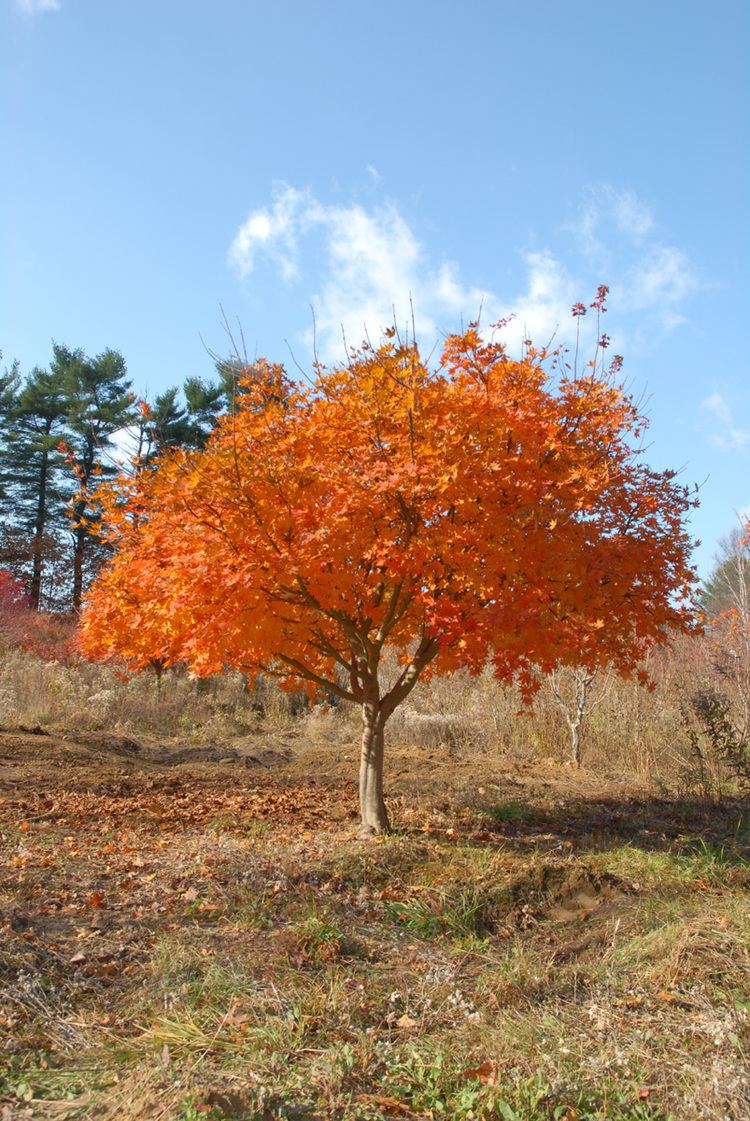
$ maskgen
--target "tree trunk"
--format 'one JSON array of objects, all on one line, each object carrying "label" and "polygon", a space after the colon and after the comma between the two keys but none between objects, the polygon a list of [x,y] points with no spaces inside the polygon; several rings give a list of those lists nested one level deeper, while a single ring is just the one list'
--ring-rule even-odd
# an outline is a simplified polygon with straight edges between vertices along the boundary
[{"label": "tree trunk", "polygon": [[364,703],[363,708],[363,727],[359,787],[361,818],[359,836],[364,838],[389,832],[390,828],[383,792],[384,732],[385,723],[380,707],[373,703]]},{"label": "tree trunk", "polygon": [[39,610],[40,606],[43,571],[43,551],[47,509],[47,482],[49,455],[44,449],[39,475],[32,562],[32,575],[30,589],[30,597],[34,610]]},{"label": "tree trunk", "polygon": [[580,737],[580,724],[572,724],[570,728],[571,734],[571,743],[572,761],[577,768],[580,768],[581,764]]},{"label": "tree trunk", "polygon": [[[81,607],[83,591],[83,572],[86,532],[83,527],[79,526],[74,530],[73,584],[72,604],[74,612],[78,613]],[[79,517],[83,517],[83,510],[81,510]],[[75,512],[78,514],[78,507]]]},{"label": "tree trunk", "polygon": [[72,604],[75,614],[80,612],[83,596],[84,574],[84,566],[89,530],[84,520],[89,502],[89,484],[92,477],[95,461],[95,449],[92,435],[87,434],[84,454],[79,462],[77,474],[80,489],[78,499],[73,508],[74,520],[73,592]]}]

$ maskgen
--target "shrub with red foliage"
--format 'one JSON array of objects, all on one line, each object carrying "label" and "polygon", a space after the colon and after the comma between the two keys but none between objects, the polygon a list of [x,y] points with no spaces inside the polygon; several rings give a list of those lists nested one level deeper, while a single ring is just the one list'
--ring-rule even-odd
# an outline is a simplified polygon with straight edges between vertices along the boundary
[{"label": "shrub with red foliage", "polygon": [[74,624],[70,618],[34,611],[30,598],[19,581],[7,569],[0,569],[0,644],[5,647],[18,648],[28,651],[47,661],[68,662],[76,660],[73,648]]},{"label": "shrub with red foliage", "polygon": [[3,637],[13,639],[20,625],[22,628],[25,619],[31,612],[31,600],[25,593],[21,584],[10,572],[4,569],[0,569],[0,633]]}]

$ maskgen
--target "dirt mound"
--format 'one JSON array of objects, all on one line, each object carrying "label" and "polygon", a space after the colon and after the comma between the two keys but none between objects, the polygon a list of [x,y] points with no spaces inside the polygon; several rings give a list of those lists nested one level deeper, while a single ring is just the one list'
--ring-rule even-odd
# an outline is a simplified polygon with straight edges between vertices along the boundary
[{"label": "dirt mound", "polygon": [[121,758],[136,758],[140,762],[160,767],[167,767],[196,763],[236,763],[243,766],[271,768],[282,765],[292,758],[293,753],[287,745],[250,751],[243,747],[223,745],[167,744],[146,744],[121,735],[103,732],[90,732],[63,736],[61,741],[71,749],[82,748],[99,758],[110,756]]},{"label": "dirt mound", "polygon": [[616,906],[623,903],[632,890],[626,883],[610,873],[605,873],[579,865],[572,866],[543,863],[535,866],[514,882],[510,889],[516,923],[522,928],[547,920],[562,923],[587,919],[596,913],[608,916]]},{"label": "dirt mound", "polygon": [[225,781],[230,772],[254,770],[275,771],[286,767],[295,756],[293,744],[286,737],[270,736],[260,745],[257,740],[230,745],[204,745],[141,741],[122,734],[104,731],[84,731],[60,734],[37,728],[0,728],[0,791],[30,782],[57,783],[79,789],[98,787],[125,775],[187,769],[207,775],[211,772],[218,781]]},{"label": "dirt mound", "polygon": [[90,733],[77,733],[73,736],[67,734],[61,737],[63,743],[85,748],[98,756],[112,755],[120,757],[130,757],[142,754],[143,748],[140,743],[128,737],[116,734],[103,732],[92,732]]}]

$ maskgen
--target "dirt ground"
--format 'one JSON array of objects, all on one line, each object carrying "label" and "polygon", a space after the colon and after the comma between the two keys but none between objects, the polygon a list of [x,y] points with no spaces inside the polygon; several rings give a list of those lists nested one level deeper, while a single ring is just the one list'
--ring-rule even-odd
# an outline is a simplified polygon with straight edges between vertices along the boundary
[{"label": "dirt ground", "polygon": [[750,876],[747,805],[732,797],[713,805],[669,799],[615,775],[599,776],[552,764],[528,765],[401,746],[389,749],[387,786],[396,834],[382,841],[356,842],[356,747],[310,743],[293,734],[257,735],[229,746],[205,747],[139,742],[112,733],[57,737],[35,728],[0,731],[0,1118],[20,1118],[386,1118],[621,1119],[750,1118]]}]

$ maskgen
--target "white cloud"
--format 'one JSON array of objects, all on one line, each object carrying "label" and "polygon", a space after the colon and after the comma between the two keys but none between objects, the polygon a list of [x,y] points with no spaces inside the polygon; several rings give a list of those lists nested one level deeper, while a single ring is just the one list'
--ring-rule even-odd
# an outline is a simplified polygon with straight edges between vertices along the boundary
[{"label": "white cloud", "polygon": [[653,231],[655,223],[651,210],[645,202],[632,190],[616,188],[609,184],[601,184],[588,190],[575,219],[566,227],[576,238],[584,255],[599,260],[608,260],[610,235],[613,231],[625,237],[630,243],[638,245]]},{"label": "white cloud", "polygon": [[29,16],[48,11],[57,11],[61,9],[62,5],[61,0],[15,0],[17,9],[24,14]]},{"label": "white cloud", "polygon": [[342,354],[342,332],[350,345],[357,345],[369,334],[376,342],[383,328],[395,324],[409,331],[413,305],[419,339],[431,346],[442,334],[479,317],[485,327],[512,314],[516,317],[505,334],[510,346],[517,345],[526,334],[544,343],[568,316],[578,288],[553,255],[545,251],[526,255],[527,289],[516,299],[503,298],[488,290],[464,282],[456,262],[432,262],[400,211],[392,203],[369,209],[359,205],[323,205],[308,192],[278,184],[271,205],[252,211],[237,233],[229,249],[228,260],[242,278],[250,277],[262,255],[267,257],[287,281],[300,279],[301,242],[305,233],[319,237],[317,292],[312,295],[320,355],[329,360]]},{"label": "white cloud", "polygon": [[[441,335],[477,318],[481,308],[484,327],[511,315],[515,316],[504,336],[516,353],[523,337],[531,337],[537,345],[545,345],[559,327],[569,336],[571,304],[594,291],[602,276],[612,276],[613,307],[636,314],[638,322],[655,315],[667,329],[681,322],[681,304],[696,286],[690,263],[680,250],[651,241],[649,236],[654,224],[650,212],[633,192],[603,188],[591,194],[573,231],[584,251],[582,276],[573,276],[548,249],[524,254],[525,280],[521,293],[501,294],[465,281],[456,262],[432,259],[399,209],[392,202],[368,208],[359,203],[324,205],[308,191],[278,183],[270,204],[253,210],[236,233],[227,258],[242,279],[249,278],[262,258],[269,260],[285,281],[302,281],[303,263],[314,257],[315,276],[309,284],[310,299],[314,307],[320,356],[327,361],[342,354],[342,331],[350,345],[358,345],[368,334],[375,343],[382,329],[395,321],[400,328],[408,327],[414,306],[420,342],[432,345]],[[589,253],[594,244],[604,253],[603,235],[618,229],[635,249],[625,267],[617,259],[619,274],[595,269]],[[583,326],[589,343],[594,327],[591,315]],[[618,350],[623,338],[614,341]]]},{"label": "white cloud", "polygon": [[698,282],[687,256],[679,249],[669,246],[654,246],[646,255],[629,273],[627,292],[629,306],[637,310],[660,308],[668,326],[674,326],[685,320],[675,309],[698,287]]},{"label": "white cloud", "polygon": [[620,310],[655,313],[663,328],[670,330],[686,321],[679,307],[700,285],[691,262],[682,250],[659,240],[654,216],[646,203],[634,191],[603,184],[590,190],[574,221],[566,228],[574,235],[583,254],[602,271],[602,275],[610,276],[614,301]]},{"label": "white cloud", "polygon": [[317,205],[307,192],[282,184],[275,189],[272,207],[260,208],[252,212],[236,234],[229,251],[229,260],[243,278],[254,270],[256,255],[263,249],[275,262],[285,280],[295,279],[297,275],[297,245],[299,233],[311,219]]},{"label": "white cloud", "polygon": [[714,392],[701,403],[701,407],[715,419],[721,426],[721,430],[712,432],[708,438],[715,446],[730,450],[741,450],[750,445],[750,429],[741,427],[736,423],[733,412],[723,396],[719,392]]},{"label": "white cloud", "polygon": [[654,220],[650,208],[638,196],[635,192],[628,190],[617,190],[609,186],[608,191],[617,227],[621,232],[627,234],[634,242],[639,242],[650,233],[654,227]]},{"label": "white cloud", "polygon": [[420,322],[427,334],[432,335],[438,330],[432,315],[451,293],[432,276],[420,245],[405,220],[394,207],[388,206],[369,212],[357,205],[348,207],[330,207],[321,212],[321,219],[326,229],[327,275],[323,287],[313,300],[323,341],[331,344],[342,329],[350,343],[358,344],[369,331],[378,334],[395,319],[400,324],[405,322],[412,298],[419,310]]}]

